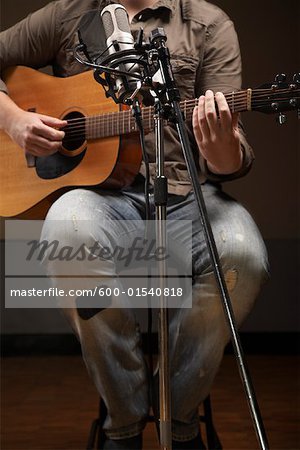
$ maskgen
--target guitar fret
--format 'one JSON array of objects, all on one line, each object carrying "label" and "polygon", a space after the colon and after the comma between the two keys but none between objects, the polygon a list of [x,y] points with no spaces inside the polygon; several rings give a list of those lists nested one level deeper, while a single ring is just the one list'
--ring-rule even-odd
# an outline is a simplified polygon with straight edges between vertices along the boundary
[{"label": "guitar fret", "polygon": [[[128,109],[123,109],[118,111],[97,115],[85,117],[82,125],[77,125],[82,127],[85,133],[86,139],[93,139],[111,136],[119,136],[123,134],[127,134],[138,131],[138,127],[134,118]],[[252,110],[252,103],[257,91],[250,89],[230,92],[224,95],[232,113]],[[144,124],[145,130],[150,131],[154,129],[153,119],[154,109],[153,105],[148,107],[143,107],[141,110],[142,123]],[[198,98],[180,101],[180,106],[186,120],[190,120],[192,116],[194,108],[198,103]]]},{"label": "guitar fret", "polygon": [[133,120],[133,118],[130,114],[130,131],[134,131],[135,128]]},{"label": "guitar fret", "polygon": [[113,137],[116,133],[117,135],[117,129],[114,116],[113,112],[111,117],[112,125],[112,135]]},{"label": "guitar fret", "polygon": [[119,135],[120,135],[120,127],[118,117],[115,112],[114,114],[114,120],[116,128],[116,134]]},{"label": "guitar fret", "polygon": [[89,138],[92,138],[92,117],[88,117],[88,123],[87,121],[88,127],[88,134]]},{"label": "guitar fret", "polygon": [[85,133],[86,139],[89,139],[90,138],[89,133],[89,117],[86,117],[85,120]]},{"label": "guitar fret", "polygon": [[251,109],[252,101],[252,90],[253,89],[249,88],[247,90],[247,110],[250,111],[251,111],[252,107]]},{"label": "guitar fret", "polygon": [[142,123],[144,127],[144,118],[146,110],[145,108],[142,108],[141,112],[142,118]]},{"label": "guitar fret", "polygon": [[150,107],[149,110],[149,130],[151,130],[151,125],[152,125],[151,121],[152,113],[152,107]]}]

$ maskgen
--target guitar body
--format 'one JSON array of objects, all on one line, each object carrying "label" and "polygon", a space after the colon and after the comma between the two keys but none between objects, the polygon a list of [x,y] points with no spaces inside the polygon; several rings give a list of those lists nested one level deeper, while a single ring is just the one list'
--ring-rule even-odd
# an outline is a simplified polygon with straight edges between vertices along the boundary
[{"label": "guitar body", "polygon": [[[141,152],[136,134],[119,137],[112,137],[78,142],[78,148],[73,148],[71,154],[80,155],[80,162],[71,170],[54,178],[43,178],[39,173],[36,166],[28,167],[24,151],[15,144],[6,133],[0,131],[0,215],[7,217],[17,215],[31,208],[50,195],[64,188],[79,186],[94,186],[100,184],[107,188],[119,188],[131,184],[139,169],[141,161]],[[22,109],[61,118],[79,113],[84,117],[115,112],[119,110],[118,106],[110,99],[106,98],[103,89],[94,81],[92,71],[66,78],[56,78],[25,67],[16,67],[7,71],[4,78],[7,84],[10,96]],[[72,160],[73,156],[58,155],[68,162]]]}]

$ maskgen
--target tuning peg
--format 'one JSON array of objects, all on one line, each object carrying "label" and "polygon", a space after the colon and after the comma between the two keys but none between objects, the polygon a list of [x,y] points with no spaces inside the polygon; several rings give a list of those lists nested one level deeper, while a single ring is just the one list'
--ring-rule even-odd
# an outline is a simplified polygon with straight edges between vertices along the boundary
[{"label": "tuning peg", "polygon": [[287,120],[287,116],[284,114],[280,113],[277,119],[278,123],[281,125],[285,124]]},{"label": "tuning peg", "polygon": [[295,73],[293,76],[293,82],[296,84],[300,84],[300,73]]},{"label": "tuning peg", "polygon": [[282,73],[283,74],[277,74],[275,78],[275,82],[279,84],[282,83],[284,83],[286,80],[286,75]]}]

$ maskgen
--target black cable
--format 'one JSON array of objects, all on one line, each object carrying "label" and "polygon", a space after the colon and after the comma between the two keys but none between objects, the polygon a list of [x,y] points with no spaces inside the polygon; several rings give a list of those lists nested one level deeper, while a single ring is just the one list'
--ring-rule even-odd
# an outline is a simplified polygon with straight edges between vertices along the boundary
[{"label": "black cable", "polygon": [[[142,118],[141,109],[139,103],[137,99],[135,99],[132,107],[133,115],[136,120],[140,135],[140,141],[143,159],[145,164],[145,182],[144,187],[145,203],[146,207],[145,211],[146,223],[144,235],[144,239],[147,241],[149,231],[148,226],[148,222],[151,218],[151,213],[149,196],[150,194],[149,189],[150,179],[149,160],[148,155],[146,150],[145,135]],[[147,296],[148,311],[147,330],[147,339],[148,361],[149,369],[148,373],[149,379],[149,395],[150,405],[153,397],[153,379],[154,375],[153,370],[154,366],[153,361],[153,348],[152,331],[153,317],[151,303],[151,297]],[[149,290],[149,280],[151,280],[151,273],[149,273],[149,266],[148,268],[148,292]]]},{"label": "black cable", "polygon": [[139,130],[140,136],[140,141],[142,153],[143,160],[145,164],[145,168],[146,172],[145,177],[145,183],[144,187],[145,201],[146,208],[145,213],[146,221],[150,220],[151,212],[150,208],[149,191],[150,176],[149,165],[149,160],[148,155],[146,150],[145,135],[140,105],[137,99],[135,99],[132,107],[133,117],[134,115]]},{"label": "black cable", "polygon": [[[126,76],[130,75],[130,77],[139,80],[143,80],[142,76],[136,73],[130,73],[123,71],[110,67],[90,62],[81,58],[79,55],[79,52],[84,52],[83,44],[79,44],[74,48],[73,53],[75,59],[81,64],[94,69],[97,69],[105,73],[114,75],[116,76],[121,75]],[[121,52],[124,58],[126,55],[131,56],[131,59],[127,58],[123,61],[121,58],[118,62],[119,65],[125,62],[131,62],[134,64],[140,64],[144,66],[146,64],[141,58],[133,57],[132,55],[132,51],[128,50],[124,50]],[[112,59],[112,55],[111,55],[106,59]],[[105,62],[103,59],[103,63]]]}]

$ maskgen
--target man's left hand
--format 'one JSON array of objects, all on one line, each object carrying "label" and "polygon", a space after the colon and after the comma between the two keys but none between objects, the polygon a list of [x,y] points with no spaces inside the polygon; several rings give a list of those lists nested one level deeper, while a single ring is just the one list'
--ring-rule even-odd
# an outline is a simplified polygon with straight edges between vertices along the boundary
[{"label": "man's left hand", "polygon": [[[238,113],[231,114],[227,101],[223,93],[218,92],[214,95],[213,91],[207,90],[205,96],[200,96],[198,104],[195,108],[193,114],[193,127],[194,133],[200,152],[207,162],[208,167],[211,172],[219,174],[228,174],[236,172],[241,168],[243,156],[240,143],[240,139],[238,125]],[[218,108],[218,115],[216,110],[215,101]]]}]

